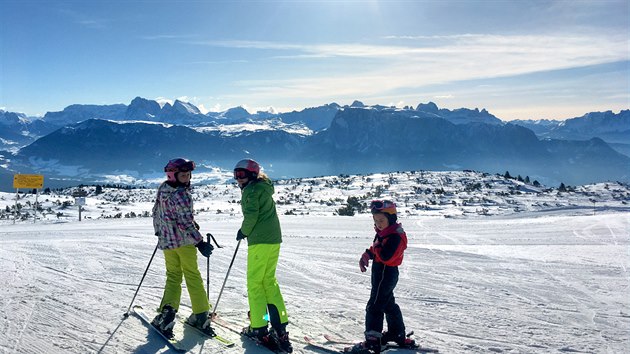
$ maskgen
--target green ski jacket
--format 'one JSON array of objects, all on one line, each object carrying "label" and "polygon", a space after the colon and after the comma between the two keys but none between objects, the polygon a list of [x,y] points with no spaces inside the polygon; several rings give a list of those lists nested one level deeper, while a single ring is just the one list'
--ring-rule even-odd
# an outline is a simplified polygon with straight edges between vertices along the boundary
[{"label": "green ski jacket", "polygon": [[241,231],[248,236],[248,245],[261,244],[277,244],[282,242],[281,230],[275,203],[272,197],[275,190],[270,179],[265,178],[253,181],[246,186],[242,191],[241,206],[244,217],[241,227]]}]

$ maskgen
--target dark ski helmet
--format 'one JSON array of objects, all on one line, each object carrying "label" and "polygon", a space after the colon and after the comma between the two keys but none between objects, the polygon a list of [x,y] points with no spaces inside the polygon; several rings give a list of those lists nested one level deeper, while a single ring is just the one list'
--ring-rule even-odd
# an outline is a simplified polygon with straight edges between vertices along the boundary
[{"label": "dark ski helmet", "polygon": [[196,168],[194,161],[181,158],[176,158],[169,161],[164,168],[167,176],[167,180],[171,182],[177,182],[176,173],[181,172],[185,172],[192,171]]}]

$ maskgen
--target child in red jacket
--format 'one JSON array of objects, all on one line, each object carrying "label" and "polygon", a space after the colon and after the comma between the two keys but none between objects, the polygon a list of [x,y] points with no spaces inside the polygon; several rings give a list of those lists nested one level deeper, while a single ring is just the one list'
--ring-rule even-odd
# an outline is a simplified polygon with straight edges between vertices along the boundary
[{"label": "child in red jacket", "polygon": [[[396,304],[393,292],[397,284],[399,276],[398,266],[402,263],[404,251],[407,247],[407,237],[401,224],[397,222],[396,204],[388,200],[373,200],[370,207],[374,222],[376,234],[372,244],[362,255],[359,262],[360,270],[364,273],[372,259],[371,282],[372,287],[369,301],[366,307],[365,335],[366,341],[358,344],[353,348],[353,352],[363,352],[367,350],[380,352],[380,346],[390,342],[395,342],[399,345],[406,347],[415,346],[415,342],[406,337],[405,328],[400,307]],[[387,324],[387,331],[383,333],[383,321],[385,317]]]}]

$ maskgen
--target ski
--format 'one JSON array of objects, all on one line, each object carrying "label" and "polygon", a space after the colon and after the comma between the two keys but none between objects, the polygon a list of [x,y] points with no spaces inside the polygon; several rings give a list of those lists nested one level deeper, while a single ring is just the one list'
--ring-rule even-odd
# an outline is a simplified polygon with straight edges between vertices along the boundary
[{"label": "ski", "polygon": [[385,347],[385,351],[387,350],[391,350],[395,349],[404,350],[410,351],[418,353],[439,353],[439,350],[435,348],[424,347],[417,345],[413,347],[404,346],[400,346],[396,344],[387,344]]},{"label": "ski", "polygon": [[151,321],[141,306],[137,305],[133,306],[133,311],[141,320],[144,323],[150,328],[160,335],[173,350],[179,352],[187,352],[187,350],[179,346],[179,342],[178,341],[168,337],[157,328],[152,325]]},{"label": "ski", "polygon": [[241,329],[237,326],[229,323],[221,318],[222,317],[215,316],[211,322],[215,323],[220,326],[235,333],[240,335],[241,333]]},{"label": "ski", "polygon": [[331,343],[345,344],[352,345],[356,343],[356,342],[351,341],[335,337],[332,336],[328,334],[325,334],[323,335],[326,340]]},{"label": "ski", "polygon": [[307,346],[319,351],[331,354],[335,354],[344,353],[343,350],[338,350],[328,346],[321,344],[317,342],[312,338],[304,335],[304,339],[307,344]]},{"label": "ski", "polygon": [[[359,341],[355,342],[351,341],[334,337],[328,334],[324,334],[324,338],[328,341],[328,344],[333,344],[350,345],[341,350],[333,349],[332,347],[328,347],[324,344],[317,343],[315,340],[307,336],[304,337],[305,341],[311,346],[328,353],[351,353],[352,347]],[[385,344],[381,350],[381,353],[385,353],[386,351],[395,349],[415,352],[418,353],[439,353],[439,349],[424,347],[417,345],[412,347],[406,346],[400,346],[396,344]],[[407,335],[409,336],[413,335],[413,332],[411,332]]]},{"label": "ski", "polygon": [[204,332],[200,329],[190,324],[185,320],[183,320],[179,321],[188,327],[193,329],[202,335],[207,338],[212,339],[217,341],[226,347],[232,347],[236,344],[234,342],[227,339],[221,336],[217,335],[212,336]]}]

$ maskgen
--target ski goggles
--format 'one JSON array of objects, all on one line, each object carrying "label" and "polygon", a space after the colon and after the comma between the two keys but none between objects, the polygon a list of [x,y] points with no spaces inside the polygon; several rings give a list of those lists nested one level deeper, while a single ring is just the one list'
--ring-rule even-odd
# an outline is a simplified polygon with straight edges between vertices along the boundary
[{"label": "ski goggles", "polygon": [[165,172],[189,172],[194,170],[196,166],[194,162],[195,161],[186,161],[180,158],[176,158],[178,159],[173,159],[169,161],[169,162],[165,168]]},{"label": "ski goggles", "polygon": [[234,170],[234,179],[244,179],[249,177],[249,171],[242,169],[236,169],[238,170]]},{"label": "ski goggles", "polygon": [[387,200],[375,200],[370,203],[370,209],[372,213],[381,213],[396,214],[396,205],[394,202]]},{"label": "ski goggles", "polygon": [[195,168],[194,163],[193,162],[192,167],[185,166],[180,168],[179,167],[179,172],[189,172],[194,170]]}]

